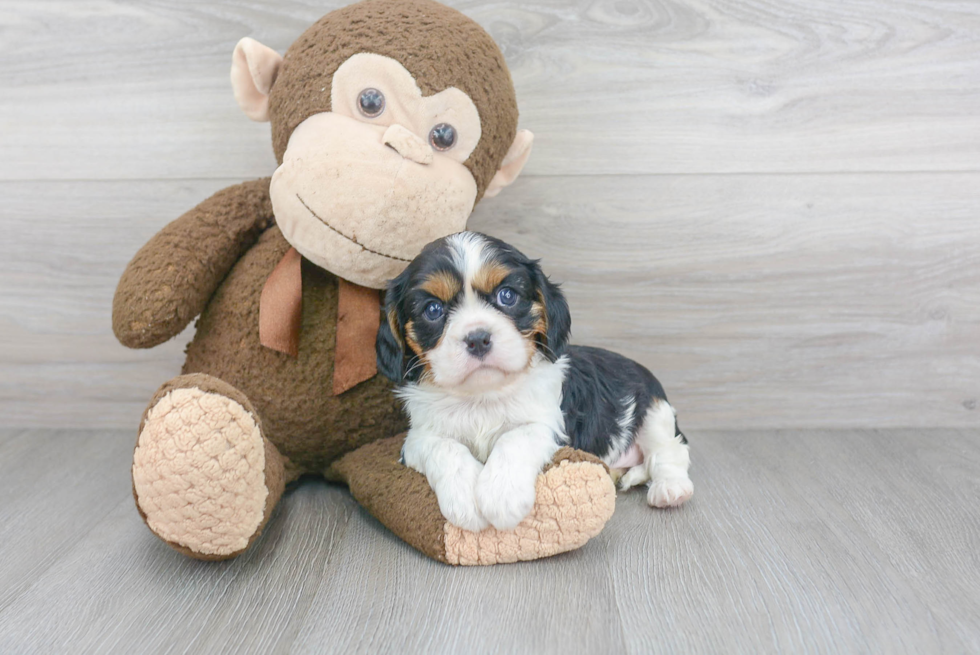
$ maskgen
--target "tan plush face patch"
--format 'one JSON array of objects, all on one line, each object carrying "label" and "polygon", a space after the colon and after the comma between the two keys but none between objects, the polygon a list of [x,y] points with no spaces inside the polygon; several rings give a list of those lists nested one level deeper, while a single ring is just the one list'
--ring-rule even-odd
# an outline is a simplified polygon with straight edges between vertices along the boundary
[{"label": "tan plush face patch", "polygon": [[448,88],[425,98],[409,72],[393,58],[361,52],[349,58],[336,70],[331,87],[332,111],[312,115],[295,129],[270,187],[276,219],[286,239],[307,259],[343,278],[365,287],[380,288],[401,271],[426,243],[463,229],[477,197],[476,181],[464,163],[482,138],[480,117],[471,99],[457,88]]},{"label": "tan plush face patch", "polygon": [[[424,98],[413,76],[395,59],[372,53],[360,53],[351,57],[338,68],[334,75],[331,90],[331,111],[371,124],[387,126],[399,125],[418,136],[424,144],[429,144],[431,131],[438,125],[451,125],[455,132],[455,142],[449,149],[436,151],[437,156],[444,156],[460,163],[466,161],[479,142],[482,132],[479,112],[470,98],[461,90],[451,87]],[[383,102],[377,103],[376,96],[372,94],[376,106],[380,103],[381,109],[375,116],[361,106],[361,95],[364,90],[372,90],[380,94]]]},{"label": "tan plush face patch", "polygon": [[465,166],[447,157],[434,156],[430,164],[414,162],[385,143],[386,126],[373,125],[333,112],[311,116],[294,131],[282,163],[272,178],[270,189],[275,218],[285,238],[306,258],[338,276],[365,287],[382,288],[388,280],[398,275],[426,243],[463,229],[476,198],[476,184]]}]

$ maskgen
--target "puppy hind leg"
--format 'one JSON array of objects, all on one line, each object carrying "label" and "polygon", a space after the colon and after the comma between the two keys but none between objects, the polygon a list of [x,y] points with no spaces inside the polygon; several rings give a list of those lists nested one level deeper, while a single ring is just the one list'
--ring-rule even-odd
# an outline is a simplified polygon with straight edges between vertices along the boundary
[{"label": "puppy hind leg", "polygon": [[648,504],[654,507],[662,508],[681,505],[693,495],[693,485],[687,473],[690,463],[689,447],[677,433],[675,413],[669,403],[661,400],[652,405],[648,410],[637,436],[637,441],[644,455],[644,462],[649,478]]},{"label": "puppy hind leg", "polygon": [[646,484],[650,479],[649,469],[645,462],[628,469],[619,480],[619,490],[625,491],[635,486]]}]

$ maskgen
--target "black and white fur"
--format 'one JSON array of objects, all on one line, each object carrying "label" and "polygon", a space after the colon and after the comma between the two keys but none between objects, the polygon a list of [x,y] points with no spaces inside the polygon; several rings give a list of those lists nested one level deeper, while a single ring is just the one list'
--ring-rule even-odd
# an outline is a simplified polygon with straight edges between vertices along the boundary
[{"label": "black and white fur", "polygon": [[465,231],[426,245],[421,254],[387,288],[385,314],[377,339],[379,371],[396,382],[412,423],[402,453],[405,464],[424,474],[437,495],[442,512],[452,524],[476,532],[490,525],[503,530],[515,528],[534,506],[536,477],[561,446],[568,445],[595,454],[614,469],[624,489],[647,482],[649,504],[658,508],[679,505],[692,496],[688,448],[660,382],[642,365],[604,349],[567,345],[571,319],[563,294],[542,272],[539,266],[507,243],[481,234]]}]

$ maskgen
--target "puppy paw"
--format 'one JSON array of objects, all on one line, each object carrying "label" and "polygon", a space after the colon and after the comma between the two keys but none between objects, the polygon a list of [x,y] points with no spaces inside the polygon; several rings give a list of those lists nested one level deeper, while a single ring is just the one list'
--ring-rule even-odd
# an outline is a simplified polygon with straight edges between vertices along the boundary
[{"label": "puppy paw", "polygon": [[476,501],[481,513],[492,526],[499,530],[507,531],[516,528],[531,511],[535,502],[535,485],[537,472],[530,473],[488,465],[484,469],[477,482],[476,491]]},{"label": "puppy paw", "polygon": [[629,469],[619,480],[619,490],[625,491],[635,486],[647,483],[650,479],[650,475],[646,464],[639,464]]},{"label": "puppy paw", "polygon": [[490,525],[480,512],[476,499],[476,491],[477,481],[483,468],[481,464],[474,460],[471,465],[465,465],[439,482],[434,488],[442,514],[450,523],[464,530],[475,532],[480,532]]},{"label": "puppy paw", "polygon": [[653,507],[662,508],[678,506],[682,504],[693,496],[693,483],[687,476],[661,479],[654,478],[650,484],[647,496],[648,504]]}]

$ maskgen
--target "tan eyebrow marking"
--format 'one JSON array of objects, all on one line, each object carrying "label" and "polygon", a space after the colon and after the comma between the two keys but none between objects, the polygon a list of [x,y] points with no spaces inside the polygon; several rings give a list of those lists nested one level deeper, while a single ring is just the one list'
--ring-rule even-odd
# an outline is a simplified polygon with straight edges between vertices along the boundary
[{"label": "tan eyebrow marking", "polygon": [[459,281],[452,274],[447,271],[437,271],[427,277],[425,281],[420,287],[420,289],[445,302],[452,300],[459,292],[461,288]]},{"label": "tan eyebrow marking", "polygon": [[480,266],[475,275],[472,281],[472,285],[475,290],[484,293],[489,294],[500,285],[507,276],[512,272],[511,269],[498,262],[487,262]]}]

